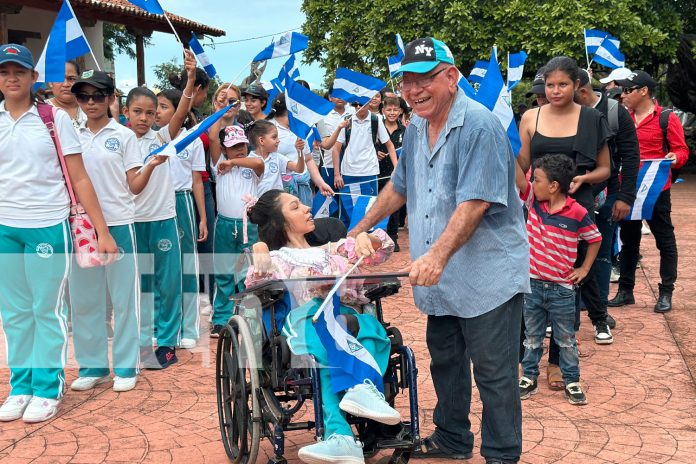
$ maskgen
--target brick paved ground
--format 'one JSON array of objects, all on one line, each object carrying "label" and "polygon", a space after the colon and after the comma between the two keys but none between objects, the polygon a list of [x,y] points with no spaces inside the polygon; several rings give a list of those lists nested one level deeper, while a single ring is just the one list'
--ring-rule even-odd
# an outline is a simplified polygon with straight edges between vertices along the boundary
[{"label": "brick paved ground", "polygon": [[[696,211],[692,199],[696,193],[696,177],[688,177],[687,182],[674,188],[674,216],[680,251],[680,273],[674,311],[665,317],[652,312],[658,276],[658,261],[652,237],[645,237],[643,270],[638,272],[637,305],[612,311],[618,324],[613,345],[601,347],[593,343],[590,322],[583,314],[583,325],[578,337],[589,357],[581,359],[582,376],[590,404],[584,407],[573,407],[566,402],[562,393],[548,390],[545,380],[540,381],[540,393],[524,403],[524,452],[521,462],[605,463],[692,463],[696,461],[696,337],[696,284]],[[85,393],[68,392],[59,416],[46,424],[27,425],[20,421],[0,425],[0,462],[16,463],[183,462],[189,464],[204,462],[217,463],[226,461],[218,433],[212,360],[214,344],[206,341],[205,347],[192,352],[180,350],[178,364],[163,372],[147,372],[141,378],[135,391],[117,395],[107,385]],[[387,314],[401,329],[407,342],[415,351],[420,369],[419,390],[424,435],[432,429],[431,413],[435,400],[427,366],[429,361],[424,339],[424,319],[413,306],[410,287],[387,303]],[[296,456],[297,447],[310,441],[307,433],[288,433],[288,457]],[[471,423],[479,446],[481,405],[475,392]],[[0,368],[0,399],[8,393],[8,370]],[[388,269],[399,269],[407,263],[407,252],[400,252],[393,260]],[[68,383],[76,377],[74,363],[67,371]],[[470,462],[483,463],[478,455]],[[270,448],[267,442],[263,451],[268,453]]]}]

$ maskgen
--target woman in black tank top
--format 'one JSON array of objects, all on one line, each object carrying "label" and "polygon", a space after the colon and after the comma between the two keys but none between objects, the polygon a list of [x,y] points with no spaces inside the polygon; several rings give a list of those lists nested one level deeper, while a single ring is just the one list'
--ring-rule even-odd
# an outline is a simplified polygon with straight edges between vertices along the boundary
[{"label": "woman in black tank top", "polygon": [[579,69],[575,61],[566,57],[555,57],[546,65],[544,74],[548,104],[535,110],[526,111],[520,123],[520,132],[522,145],[518,158],[518,162],[525,173],[535,161],[547,154],[556,153],[564,154],[572,159],[576,166],[576,176],[570,191],[572,197],[588,210],[593,210],[594,198],[591,184],[598,184],[609,178],[610,172],[610,160],[607,142],[610,132],[606,119],[597,110],[579,105],[574,102],[574,93],[579,85]]}]

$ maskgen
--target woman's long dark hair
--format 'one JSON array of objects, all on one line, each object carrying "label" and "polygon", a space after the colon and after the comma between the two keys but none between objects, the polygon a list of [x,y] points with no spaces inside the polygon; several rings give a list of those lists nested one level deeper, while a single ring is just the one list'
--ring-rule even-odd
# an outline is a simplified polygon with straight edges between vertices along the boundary
[{"label": "woman's long dark hair", "polygon": [[287,245],[288,241],[288,237],[285,228],[285,220],[279,199],[284,192],[283,190],[275,189],[266,192],[259,198],[257,202],[249,211],[248,216],[250,221],[258,226],[258,234],[260,241],[265,242],[270,250],[277,250]]}]

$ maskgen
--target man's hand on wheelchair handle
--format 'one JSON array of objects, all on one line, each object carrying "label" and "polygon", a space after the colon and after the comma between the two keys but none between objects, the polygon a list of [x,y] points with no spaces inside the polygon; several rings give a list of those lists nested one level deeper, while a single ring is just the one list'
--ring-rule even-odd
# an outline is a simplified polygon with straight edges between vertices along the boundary
[{"label": "man's hand on wheelchair handle", "polygon": [[410,283],[415,286],[425,286],[425,287],[437,285],[439,282],[443,271],[446,265],[446,260],[441,259],[436,255],[429,252],[417,259],[409,266],[402,271],[410,273],[409,274]]}]

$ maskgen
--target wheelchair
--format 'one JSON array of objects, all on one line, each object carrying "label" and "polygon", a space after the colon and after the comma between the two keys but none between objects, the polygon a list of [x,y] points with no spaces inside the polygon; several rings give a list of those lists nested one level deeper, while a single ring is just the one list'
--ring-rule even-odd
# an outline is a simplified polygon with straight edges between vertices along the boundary
[{"label": "wheelchair", "polygon": [[[232,297],[234,308],[233,315],[220,334],[216,353],[216,382],[219,425],[222,441],[227,455],[233,463],[257,463],[261,440],[267,438],[273,443],[273,455],[268,464],[286,464],[284,437],[286,431],[313,430],[319,440],[324,432],[319,370],[310,356],[300,362],[292,356],[281,330],[282,312],[291,310],[289,289],[294,284],[311,282],[328,286],[334,285],[336,278],[322,276],[264,282]],[[413,350],[404,345],[399,329],[384,321],[382,299],[398,293],[404,274],[351,275],[347,279],[360,279],[367,290],[366,296],[371,302],[370,309],[384,327],[391,342],[390,357],[384,378],[385,398],[392,406],[397,395],[408,390],[410,418],[397,425],[389,426],[367,419],[348,416],[348,422],[355,428],[356,434],[362,443],[365,457],[373,456],[382,450],[393,450],[391,456],[380,461],[395,464],[405,464],[420,443],[417,389],[417,372]],[[313,404],[313,420],[294,421],[293,417],[307,404]]]}]

